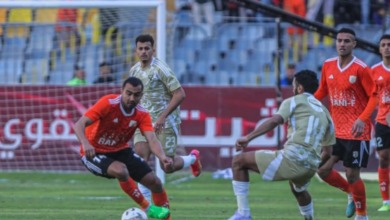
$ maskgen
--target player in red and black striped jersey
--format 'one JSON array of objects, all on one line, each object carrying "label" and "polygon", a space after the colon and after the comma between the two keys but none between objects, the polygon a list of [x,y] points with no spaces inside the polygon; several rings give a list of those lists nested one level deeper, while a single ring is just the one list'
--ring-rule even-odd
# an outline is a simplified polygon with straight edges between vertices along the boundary
[{"label": "player in red and black striped jersey", "polygon": [[[169,215],[169,210],[161,206],[169,207],[169,203],[167,195],[160,180],[142,158],[135,154],[128,144],[137,128],[139,128],[149,142],[151,151],[159,158],[162,166],[167,167],[172,166],[172,159],[166,156],[154,132],[150,115],[145,109],[138,105],[143,93],[143,85],[141,80],[135,77],[130,77],[123,83],[121,95],[113,94],[104,96],[83,115],[75,125],[74,130],[81,144],[80,151],[82,157],[81,159],[86,168],[92,173],[98,176],[118,179],[120,187],[127,194],[143,208],[151,218],[166,219]],[[149,201],[145,199],[134,181],[140,182],[152,191],[153,201],[156,206],[151,205]]]},{"label": "player in red and black striped jersey", "polygon": [[[331,114],[335,125],[336,143],[333,147],[333,152],[331,158],[323,158],[323,162],[318,172],[322,179],[329,184],[342,190],[349,194],[349,199],[346,213],[347,217],[353,217],[356,208],[357,215],[355,219],[367,219],[365,187],[364,183],[360,177],[360,168],[367,166],[369,154],[369,144],[371,127],[370,120],[371,115],[375,109],[377,101],[375,85],[372,79],[370,68],[363,62],[354,56],[352,52],[356,45],[355,32],[347,28],[343,28],[337,32],[336,44],[338,56],[325,61],[322,68],[322,74],[319,89],[315,92],[315,97],[320,100],[329,95],[329,105]],[[346,169],[347,181],[336,171],[333,169],[333,165],[340,160],[343,160],[343,164]]]},{"label": "player in red and black striped jersey", "polygon": [[386,34],[381,37],[379,45],[379,49],[382,56],[382,61],[372,67],[373,78],[377,88],[379,99],[379,106],[376,118],[375,132],[376,138],[377,150],[379,157],[378,178],[383,204],[377,211],[390,211],[389,181],[390,163],[390,35]]}]

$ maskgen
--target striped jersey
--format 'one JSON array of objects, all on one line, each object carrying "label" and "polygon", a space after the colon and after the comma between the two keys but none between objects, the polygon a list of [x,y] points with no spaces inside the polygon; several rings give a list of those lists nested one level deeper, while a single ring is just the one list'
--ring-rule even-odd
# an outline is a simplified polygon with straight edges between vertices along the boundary
[{"label": "striped jersey", "polygon": [[330,146],[335,144],[335,139],[333,123],[330,115],[325,106],[311,94],[307,93],[303,93],[289,98],[283,101],[277,113],[283,117],[284,122],[288,122],[288,129],[287,140],[284,149],[284,154],[288,159],[311,169],[317,169],[321,160],[320,155],[322,146]]},{"label": "striped jersey", "polygon": [[352,140],[370,140],[370,134],[371,124],[369,118],[364,120],[365,124],[365,128],[363,134],[356,138],[352,133],[352,128],[355,121],[361,116],[367,105],[369,98],[375,91],[375,86],[371,76],[370,68],[360,60],[354,57],[349,64],[342,68],[340,66],[338,56],[325,61],[322,68],[322,73],[319,87],[314,96],[318,99],[321,100],[329,94],[330,110],[335,126],[335,132],[337,138]]},{"label": "striped jersey", "polygon": [[[121,95],[115,94],[111,94],[103,97],[94,105],[86,111],[85,116],[92,120],[92,124],[86,127],[85,134],[88,140],[95,149],[96,152],[102,153],[115,152],[123,149],[129,147],[128,143],[133,136],[136,129],[139,128],[142,132],[147,131],[153,131],[151,118],[148,112],[139,105],[136,106],[130,113],[126,113],[121,104]],[[83,148],[81,147],[80,151],[82,155],[84,155]]]},{"label": "striped jersey", "polygon": [[385,66],[383,62],[380,62],[373,66],[372,67],[372,71],[373,79],[377,87],[377,90],[379,98],[379,107],[378,112],[376,117],[376,121],[384,125],[387,125],[386,119],[386,115],[390,112],[390,69]]},{"label": "striped jersey", "polygon": [[[150,65],[144,68],[141,67],[141,62],[139,62],[133,66],[130,70],[130,75],[139,78],[143,82],[144,86],[144,93],[143,97],[141,101],[142,106],[146,108],[149,112],[152,118],[152,121],[155,122],[163,111],[166,109],[169,103],[172,98],[173,94],[172,92],[181,87],[181,84],[175,76],[173,72],[166,63],[154,57]],[[174,126],[181,123],[180,114],[180,108],[178,107],[168,116],[165,125],[166,128]]]}]

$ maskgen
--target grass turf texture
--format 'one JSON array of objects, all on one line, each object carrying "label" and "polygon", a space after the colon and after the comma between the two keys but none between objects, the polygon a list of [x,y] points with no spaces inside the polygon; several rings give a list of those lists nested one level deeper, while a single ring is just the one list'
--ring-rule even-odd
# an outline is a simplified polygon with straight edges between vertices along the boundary
[{"label": "grass turf texture", "polygon": [[[2,172],[0,176],[0,220],[22,219],[37,220],[111,220],[120,219],[122,211],[137,205],[120,190],[117,181],[96,177],[89,173],[69,174],[45,173],[14,173]],[[232,215],[236,208],[236,201],[232,190],[231,181],[221,179],[213,180],[210,173],[205,172],[198,178],[183,182],[172,184],[172,176],[167,176],[166,188],[171,202],[172,220],[226,219]],[[251,174],[250,201],[253,219],[302,219],[287,182],[267,182],[261,181],[258,175]],[[319,220],[324,219],[345,219],[345,209],[347,201],[347,195],[338,190],[314,179],[309,189],[314,200],[315,214],[315,219]],[[390,213],[376,211],[381,205],[381,201],[377,181],[365,181],[367,194],[369,220],[379,220],[388,219]]]}]

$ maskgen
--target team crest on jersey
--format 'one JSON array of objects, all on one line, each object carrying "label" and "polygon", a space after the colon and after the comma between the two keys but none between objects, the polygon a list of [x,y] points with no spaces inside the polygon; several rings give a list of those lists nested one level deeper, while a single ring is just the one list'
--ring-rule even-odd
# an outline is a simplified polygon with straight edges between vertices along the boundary
[{"label": "team crest on jersey", "polygon": [[353,151],[352,156],[354,157],[352,158],[357,158],[359,154],[358,151]]},{"label": "team crest on jersey", "polygon": [[137,122],[133,120],[132,119],[129,123],[129,127],[135,127],[137,124]]},{"label": "team crest on jersey", "polygon": [[352,84],[354,84],[356,81],[357,77],[355,76],[350,76],[349,78],[349,82]]},{"label": "team crest on jersey", "polygon": [[112,121],[115,123],[118,123],[119,119],[118,121],[118,118],[116,118]]}]

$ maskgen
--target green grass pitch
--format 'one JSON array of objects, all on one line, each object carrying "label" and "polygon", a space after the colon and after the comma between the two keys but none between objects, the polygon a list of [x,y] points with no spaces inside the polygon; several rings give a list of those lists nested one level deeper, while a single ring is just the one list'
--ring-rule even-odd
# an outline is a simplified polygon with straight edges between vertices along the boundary
[{"label": "green grass pitch", "polygon": [[[137,205],[121,191],[118,184],[115,180],[110,180],[94,176],[89,173],[66,174],[50,173],[20,173],[0,172],[0,220],[7,220],[23,219],[36,220],[119,220],[123,211],[130,207]],[[221,220],[229,218],[234,212],[237,207],[230,180],[212,179],[211,173],[204,172],[199,178],[174,184],[171,176],[167,176],[166,188],[170,199],[172,216],[172,220],[205,220],[212,219]],[[250,201],[253,219],[301,219],[295,200],[289,190],[288,182],[263,182],[257,174],[251,174]],[[314,201],[315,213],[315,220],[328,220],[346,219],[344,212],[347,198],[345,194],[338,190],[314,179],[309,188]],[[375,211],[381,204],[378,182],[374,181],[365,181],[367,194],[368,212],[370,220],[378,220],[389,219],[390,213],[382,213]],[[188,176],[187,172],[184,176]]]}]

